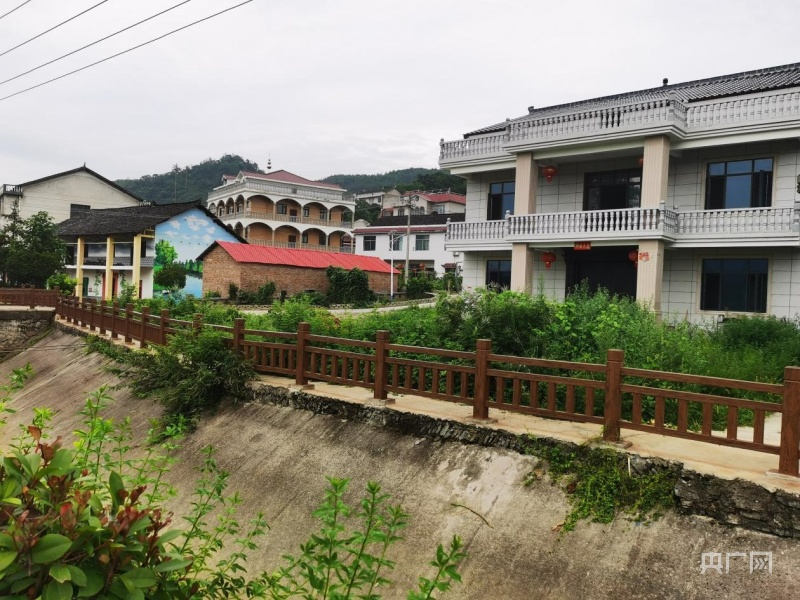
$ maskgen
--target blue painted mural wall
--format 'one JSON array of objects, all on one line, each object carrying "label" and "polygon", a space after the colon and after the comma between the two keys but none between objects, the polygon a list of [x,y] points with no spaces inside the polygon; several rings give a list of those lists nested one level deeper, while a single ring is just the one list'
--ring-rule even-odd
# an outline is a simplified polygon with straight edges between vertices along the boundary
[{"label": "blue painted mural wall", "polygon": [[[203,252],[215,241],[225,241],[234,242],[238,241],[231,232],[216,223],[200,209],[191,209],[155,227],[156,257],[155,273],[160,269],[159,258],[159,243],[166,242],[173,249],[174,253],[166,249],[166,253],[172,261],[181,264],[187,270],[186,286],[180,291],[200,297],[202,285],[202,264],[197,262],[197,257]],[[154,285],[154,296],[162,294],[160,286]],[[165,256],[163,249],[160,256]]]}]

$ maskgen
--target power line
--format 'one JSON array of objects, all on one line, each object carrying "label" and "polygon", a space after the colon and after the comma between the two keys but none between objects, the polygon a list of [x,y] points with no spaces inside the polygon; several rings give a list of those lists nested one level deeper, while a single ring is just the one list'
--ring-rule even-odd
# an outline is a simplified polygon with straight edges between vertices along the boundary
[{"label": "power line", "polygon": [[102,0],[101,2],[62,22],[39,34],[7,50],[1,53],[0,56],[1,57],[22,46],[48,33],[69,22],[107,2],[109,0]]},{"label": "power line", "polygon": [[74,70],[41,83],[0,98],[0,102],[61,79],[85,70],[140,48],[167,37],[171,35],[235,9],[253,1],[254,0],[246,0],[239,4],[218,12],[199,20],[193,22],[143,43],[120,52],[85,66]]},{"label": "power line", "polygon": [[75,50],[40,65],[1,82],[0,85],[7,83],[49,65],[108,39],[164,14],[191,1],[192,0],[184,0],[184,1],[138,22],[122,29]]},{"label": "power line", "polygon": [[26,0],[26,1],[19,5],[13,9],[2,15],[0,15],[0,19],[1,19],[5,17],[14,12],[23,6],[31,1],[32,0]]}]

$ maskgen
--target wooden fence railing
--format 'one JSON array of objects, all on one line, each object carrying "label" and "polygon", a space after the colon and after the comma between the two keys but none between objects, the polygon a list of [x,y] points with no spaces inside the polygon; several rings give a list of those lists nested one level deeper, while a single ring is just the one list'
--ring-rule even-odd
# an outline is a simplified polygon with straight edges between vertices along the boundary
[{"label": "wooden fence railing", "polygon": [[[56,311],[66,321],[145,347],[149,344],[165,345],[170,334],[180,331],[200,331],[203,327],[224,332],[230,348],[251,360],[256,372],[294,377],[296,383],[302,385],[312,380],[372,389],[374,399],[386,399],[389,392],[421,396],[471,406],[476,419],[488,419],[490,409],[603,425],[603,440],[619,441],[621,428],[775,454],[779,456],[778,473],[797,477],[800,473],[800,367],[786,367],[783,385],[648,370],[625,367],[622,350],[608,350],[606,364],[596,364],[529,358],[492,354],[490,340],[478,340],[475,353],[390,343],[388,331],[377,331],[375,341],[361,341],[311,334],[309,323],[300,323],[296,333],[253,330],[246,329],[244,319],[236,319],[232,327],[204,324],[200,313],[190,321],[170,318],[168,309],[154,316],[147,307],[136,313],[132,305],[104,304],[89,300],[58,297]],[[765,419],[769,413],[781,413],[779,444],[765,437]],[[746,414],[752,421],[752,436],[740,430],[740,417]]]},{"label": "wooden fence railing", "polygon": [[61,295],[58,287],[51,289],[38,289],[31,287],[24,287],[20,288],[0,288],[0,304],[20,306],[28,306],[33,309],[37,306],[56,307],[57,300]]}]

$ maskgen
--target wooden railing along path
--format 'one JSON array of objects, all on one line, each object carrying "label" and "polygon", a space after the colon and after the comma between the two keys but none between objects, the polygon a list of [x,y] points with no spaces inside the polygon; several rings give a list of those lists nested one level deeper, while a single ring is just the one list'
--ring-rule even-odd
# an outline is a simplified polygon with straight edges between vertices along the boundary
[{"label": "wooden railing along path", "polygon": [[[474,419],[489,419],[490,409],[602,425],[604,441],[619,441],[621,429],[635,430],[779,455],[778,473],[799,476],[800,405],[800,367],[786,367],[783,385],[657,371],[626,367],[622,350],[608,350],[606,364],[598,364],[509,356],[492,353],[491,340],[477,340],[476,352],[470,352],[392,344],[387,331],[377,331],[375,341],[363,341],[311,334],[309,323],[300,323],[295,333],[246,329],[244,319],[236,319],[232,327],[204,324],[200,313],[190,321],[170,318],[168,309],[154,316],[147,307],[136,313],[130,303],[125,307],[60,296],[55,310],[62,319],[127,342],[138,341],[142,347],[167,344],[168,336],[179,331],[199,331],[205,327],[225,333],[231,349],[251,360],[257,373],[291,376],[301,386],[312,380],[372,389],[375,400],[386,400],[389,392],[420,396],[472,406]],[[780,443],[776,445],[765,438],[765,418],[768,413],[781,413]],[[740,414],[748,410],[753,422],[751,439],[740,430]],[[723,431],[714,431],[714,421],[725,426]]]},{"label": "wooden railing along path", "polygon": [[56,307],[57,300],[61,295],[58,286],[51,290],[45,289],[38,289],[31,287],[23,287],[21,288],[0,288],[0,304],[20,306],[28,306],[33,309],[37,306]]}]

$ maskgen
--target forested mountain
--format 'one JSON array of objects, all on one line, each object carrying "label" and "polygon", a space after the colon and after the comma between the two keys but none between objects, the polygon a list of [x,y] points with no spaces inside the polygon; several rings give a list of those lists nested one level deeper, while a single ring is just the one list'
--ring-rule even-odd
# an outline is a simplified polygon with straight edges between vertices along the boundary
[{"label": "forested mountain", "polygon": [[[137,179],[119,179],[116,183],[146,200],[160,204],[198,200],[206,200],[209,191],[221,184],[221,177],[225,174],[236,175],[240,170],[263,173],[256,163],[237,155],[227,154],[218,159],[208,159],[196,165],[181,168],[176,164],[171,171],[162,174],[146,175]],[[411,168],[373,175],[332,175],[320,181],[338,184],[353,194],[397,187],[400,191],[449,189],[457,193],[465,193],[465,180],[437,169]]]},{"label": "forested mountain", "polygon": [[195,200],[206,200],[209,191],[221,184],[221,177],[225,174],[235,175],[240,171],[263,172],[256,163],[235,155],[227,154],[218,159],[208,159],[196,165],[181,168],[176,164],[171,171],[162,174],[146,175],[137,179],[126,179],[116,180],[117,184],[146,200],[160,204],[176,202],[187,202]]},{"label": "forested mountain", "polygon": [[329,176],[321,181],[329,183],[335,183],[347,189],[349,193],[355,194],[378,191],[390,188],[396,188],[401,191],[418,190],[433,190],[448,189],[457,193],[465,193],[466,185],[465,180],[459,177],[450,175],[443,170],[422,168],[410,168],[374,175],[342,174]]}]

